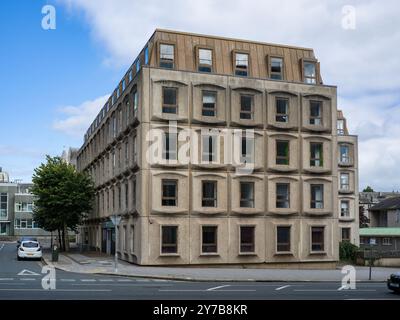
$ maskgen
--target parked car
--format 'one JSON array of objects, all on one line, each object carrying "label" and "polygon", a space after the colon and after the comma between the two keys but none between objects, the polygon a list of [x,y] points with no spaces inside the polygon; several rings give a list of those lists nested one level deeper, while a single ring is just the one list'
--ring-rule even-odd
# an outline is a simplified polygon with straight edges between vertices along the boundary
[{"label": "parked car", "polygon": [[39,261],[42,257],[42,248],[39,243],[39,242],[31,240],[23,240],[25,241],[21,241],[20,245],[16,246],[18,247],[17,252],[17,260],[26,259],[24,258],[33,259],[39,259]]},{"label": "parked car", "polygon": [[389,289],[394,291],[396,292],[400,292],[400,272],[396,272],[396,273],[391,274],[388,280],[387,281],[387,285]]}]

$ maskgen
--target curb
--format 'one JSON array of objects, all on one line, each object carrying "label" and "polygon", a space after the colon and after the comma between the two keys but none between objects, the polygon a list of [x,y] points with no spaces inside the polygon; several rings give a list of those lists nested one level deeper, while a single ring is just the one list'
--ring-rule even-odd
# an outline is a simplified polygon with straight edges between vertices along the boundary
[{"label": "curb", "polygon": [[[314,282],[335,283],[340,282],[340,278],[339,280],[292,280],[284,279],[286,280],[272,279],[207,279],[201,278],[181,277],[173,276],[139,275],[119,273],[118,274],[106,272],[79,272],[70,270],[53,264],[48,263],[43,257],[42,260],[46,265],[51,265],[56,269],[68,272],[88,274],[103,275],[119,277],[128,277],[148,279],[174,280],[182,281],[201,282],[280,282],[284,283],[293,282],[302,282],[307,283]],[[356,283],[386,283],[386,280],[356,280]]]}]

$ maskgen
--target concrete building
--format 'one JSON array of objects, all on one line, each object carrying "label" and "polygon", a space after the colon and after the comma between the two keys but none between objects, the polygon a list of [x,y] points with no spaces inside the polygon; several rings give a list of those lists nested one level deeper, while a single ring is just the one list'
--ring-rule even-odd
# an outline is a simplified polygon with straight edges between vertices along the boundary
[{"label": "concrete building", "polygon": [[25,236],[34,236],[40,239],[44,239],[48,237],[49,233],[38,227],[33,218],[33,209],[34,197],[29,190],[32,185],[31,183],[21,183],[17,181],[10,182],[9,175],[0,168],[0,236],[16,237]]},{"label": "concrete building", "polygon": [[161,30],[156,30],[87,131],[77,157],[77,170],[90,172],[96,187],[96,205],[82,228],[80,241],[109,254],[115,251],[115,236],[111,216],[121,216],[117,249],[120,258],[140,265],[253,264],[279,266],[333,266],[338,260],[339,240],[348,240],[358,244],[358,178],[357,137],[348,134],[346,120],[337,108],[337,87],[323,84],[319,64],[312,49]]},{"label": "concrete building", "polygon": [[400,192],[396,192],[392,191],[394,192],[360,192],[359,195],[359,208],[360,216],[363,215],[369,220],[370,218],[370,211],[369,213],[370,208],[374,206],[380,202],[388,198],[393,197],[400,197]]}]

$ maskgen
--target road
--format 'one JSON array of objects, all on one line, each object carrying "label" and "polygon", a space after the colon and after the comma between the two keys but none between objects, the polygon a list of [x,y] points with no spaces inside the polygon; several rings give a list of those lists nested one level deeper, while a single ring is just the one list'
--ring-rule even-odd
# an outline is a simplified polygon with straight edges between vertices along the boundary
[{"label": "road", "polygon": [[179,300],[195,299],[200,300],[242,300],[249,299],[253,300],[308,299],[400,299],[400,295],[390,292],[386,287],[386,283],[357,283],[355,290],[340,290],[342,283],[326,282],[209,282],[172,281],[159,279],[132,278],[104,275],[80,274],[56,270],[56,290],[43,290],[42,285],[42,278],[46,275],[41,273],[43,265],[41,261],[16,261],[16,243],[0,243],[0,300],[20,300],[25,299],[52,300],[87,299],[136,300],[140,299]]}]

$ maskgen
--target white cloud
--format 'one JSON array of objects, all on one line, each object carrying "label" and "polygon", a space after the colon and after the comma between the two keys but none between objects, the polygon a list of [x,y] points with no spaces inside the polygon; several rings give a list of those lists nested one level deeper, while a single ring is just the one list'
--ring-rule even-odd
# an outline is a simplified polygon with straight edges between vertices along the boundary
[{"label": "white cloud", "polygon": [[83,137],[87,129],[94,119],[109,97],[109,95],[104,95],[104,96],[97,98],[93,100],[86,101],[81,104],[77,106],[66,106],[59,109],[59,112],[63,114],[65,118],[55,120],[53,124],[53,128],[57,130],[65,133],[72,136],[79,137]]},{"label": "white cloud", "polygon": [[[84,12],[85,21],[89,26],[94,40],[106,48],[105,62],[111,66],[129,66],[156,28],[163,28],[238,38],[250,39],[267,42],[289,44],[314,48],[316,57],[320,60],[324,83],[338,86],[339,103],[338,107],[344,110],[353,133],[360,135],[360,185],[364,186],[367,182],[377,189],[388,190],[395,188],[400,189],[400,174],[396,168],[395,162],[400,159],[400,142],[393,137],[399,136],[399,95],[392,92],[399,92],[400,76],[400,60],[398,56],[398,45],[400,41],[400,29],[397,22],[400,15],[400,7],[396,0],[381,1],[377,0],[344,0],[332,1],[304,0],[292,1],[286,0],[276,1],[254,0],[210,0],[196,1],[172,0],[168,1],[158,0],[149,1],[139,0],[57,0],[69,8],[71,13]],[[342,29],[342,8],[346,5],[354,6],[356,15],[356,28],[352,30]],[[383,156],[386,160],[384,164],[379,161]]]}]

